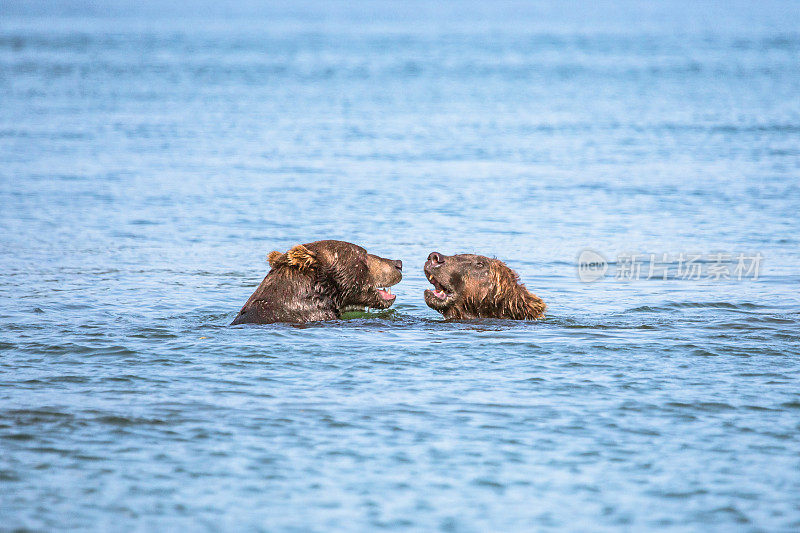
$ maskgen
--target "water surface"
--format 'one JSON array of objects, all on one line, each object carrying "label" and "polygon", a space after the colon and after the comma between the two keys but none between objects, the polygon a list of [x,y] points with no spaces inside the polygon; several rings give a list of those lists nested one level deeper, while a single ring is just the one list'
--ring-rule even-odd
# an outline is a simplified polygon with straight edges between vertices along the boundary
[{"label": "water surface", "polygon": [[[724,7],[676,1],[647,5],[366,3],[215,6],[167,7],[154,3],[11,2],[0,6],[0,509],[4,527],[42,529],[184,529],[502,531],[560,530],[791,531],[800,529],[800,242],[800,11],[793,2],[727,3]],[[344,239],[405,263],[394,309],[322,324],[227,327],[267,270],[266,253],[322,238]],[[481,253],[504,259],[550,307],[543,322],[446,322],[424,305],[422,263],[432,251]],[[759,280],[616,280],[619,253],[762,253]],[[575,259],[588,246],[613,262],[604,281],[581,283]]]}]

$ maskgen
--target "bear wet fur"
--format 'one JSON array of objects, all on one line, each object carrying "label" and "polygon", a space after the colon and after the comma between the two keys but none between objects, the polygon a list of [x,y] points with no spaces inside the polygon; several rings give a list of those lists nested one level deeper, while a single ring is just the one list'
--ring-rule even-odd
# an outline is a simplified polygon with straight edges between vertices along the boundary
[{"label": "bear wet fur", "polygon": [[518,275],[500,260],[472,254],[463,254],[448,256],[432,251],[424,267],[424,272],[429,282],[434,286],[433,290],[425,290],[424,297],[427,305],[449,319],[502,318],[521,320],[531,320],[543,318],[546,306],[542,299],[528,291],[520,281]]},{"label": "bear wet fur", "polygon": [[388,291],[381,289],[397,284],[402,278],[402,263],[398,260],[386,259],[369,253],[362,247],[344,241],[324,240],[295,246],[285,253],[274,251],[268,255],[270,271],[233,320],[232,325],[249,323],[302,322],[329,320],[339,318],[344,308],[354,307],[389,308],[396,298]]}]

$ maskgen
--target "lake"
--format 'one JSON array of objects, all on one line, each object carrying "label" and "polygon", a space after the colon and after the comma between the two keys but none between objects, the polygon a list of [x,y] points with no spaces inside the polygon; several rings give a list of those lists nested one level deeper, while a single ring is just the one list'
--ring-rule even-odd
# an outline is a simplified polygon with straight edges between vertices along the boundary
[{"label": "lake", "polygon": [[[800,9],[795,2],[517,3],[342,2],[196,3],[163,7],[158,2],[9,1],[0,6],[0,510],[3,528],[43,530],[486,531],[797,531],[800,523]],[[228,327],[268,269],[266,254],[319,239],[343,239],[405,264],[391,311],[351,313],[334,322]],[[544,321],[446,321],[425,305],[423,263],[431,251],[486,254],[504,260],[549,307]]]}]

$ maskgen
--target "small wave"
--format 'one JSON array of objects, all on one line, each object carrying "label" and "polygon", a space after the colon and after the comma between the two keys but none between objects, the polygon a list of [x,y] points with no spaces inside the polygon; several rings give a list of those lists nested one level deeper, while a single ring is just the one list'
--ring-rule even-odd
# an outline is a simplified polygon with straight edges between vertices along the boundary
[{"label": "small wave", "polygon": [[752,310],[765,308],[765,306],[746,302],[741,303],[721,302],[668,302],[661,305],[652,306],[646,305],[637,307],[626,310],[625,313],[634,312],[656,312],[669,311],[679,309],[719,309],[742,310]]},{"label": "small wave", "polygon": [[[59,419],[62,418],[72,418],[73,414],[65,413],[60,411],[45,409],[11,409],[4,412],[10,417],[33,417],[35,421],[49,420],[55,418]],[[4,414],[0,414],[0,419],[4,418]]]},{"label": "small wave", "polygon": [[727,403],[719,402],[701,402],[695,403],[673,402],[668,402],[664,405],[668,407],[680,409],[689,409],[710,412],[720,412],[736,410],[736,407]]},{"label": "small wave", "polygon": [[104,415],[94,419],[95,421],[103,424],[121,427],[148,425],[168,425],[167,421],[161,419],[138,417],[131,417],[116,415]]},{"label": "small wave", "polygon": [[665,498],[672,499],[687,499],[698,496],[702,496],[708,494],[708,491],[704,489],[696,489],[698,490],[678,491],[665,491],[659,490],[655,491],[651,491],[651,494]]},{"label": "small wave", "polygon": [[491,479],[483,478],[479,478],[472,481],[473,485],[483,488],[488,488],[500,493],[505,492],[506,488],[505,484],[499,482]]},{"label": "small wave", "polygon": [[20,481],[21,477],[15,472],[8,470],[0,470],[0,481],[9,481],[13,482]]},{"label": "small wave", "polygon": [[36,439],[34,435],[26,433],[12,433],[14,434],[0,435],[0,437],[7,440],[22,441],[32,441]]},{"label": "small wave", "polygon": [[58,376],[50,378],[44,381],[51,383],[85,383],[90,382],[88,378],[83,376],[69,375],[62,376]]}]

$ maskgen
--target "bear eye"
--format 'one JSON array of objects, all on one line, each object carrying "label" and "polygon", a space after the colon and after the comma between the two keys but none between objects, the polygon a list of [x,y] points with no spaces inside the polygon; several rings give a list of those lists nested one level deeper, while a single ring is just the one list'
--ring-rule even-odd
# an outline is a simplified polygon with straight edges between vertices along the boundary
[{"label": "bear eye", "polygon": [[484,262],[480,261],[475,265],[479,268],[483,268],[485,266]]}]

